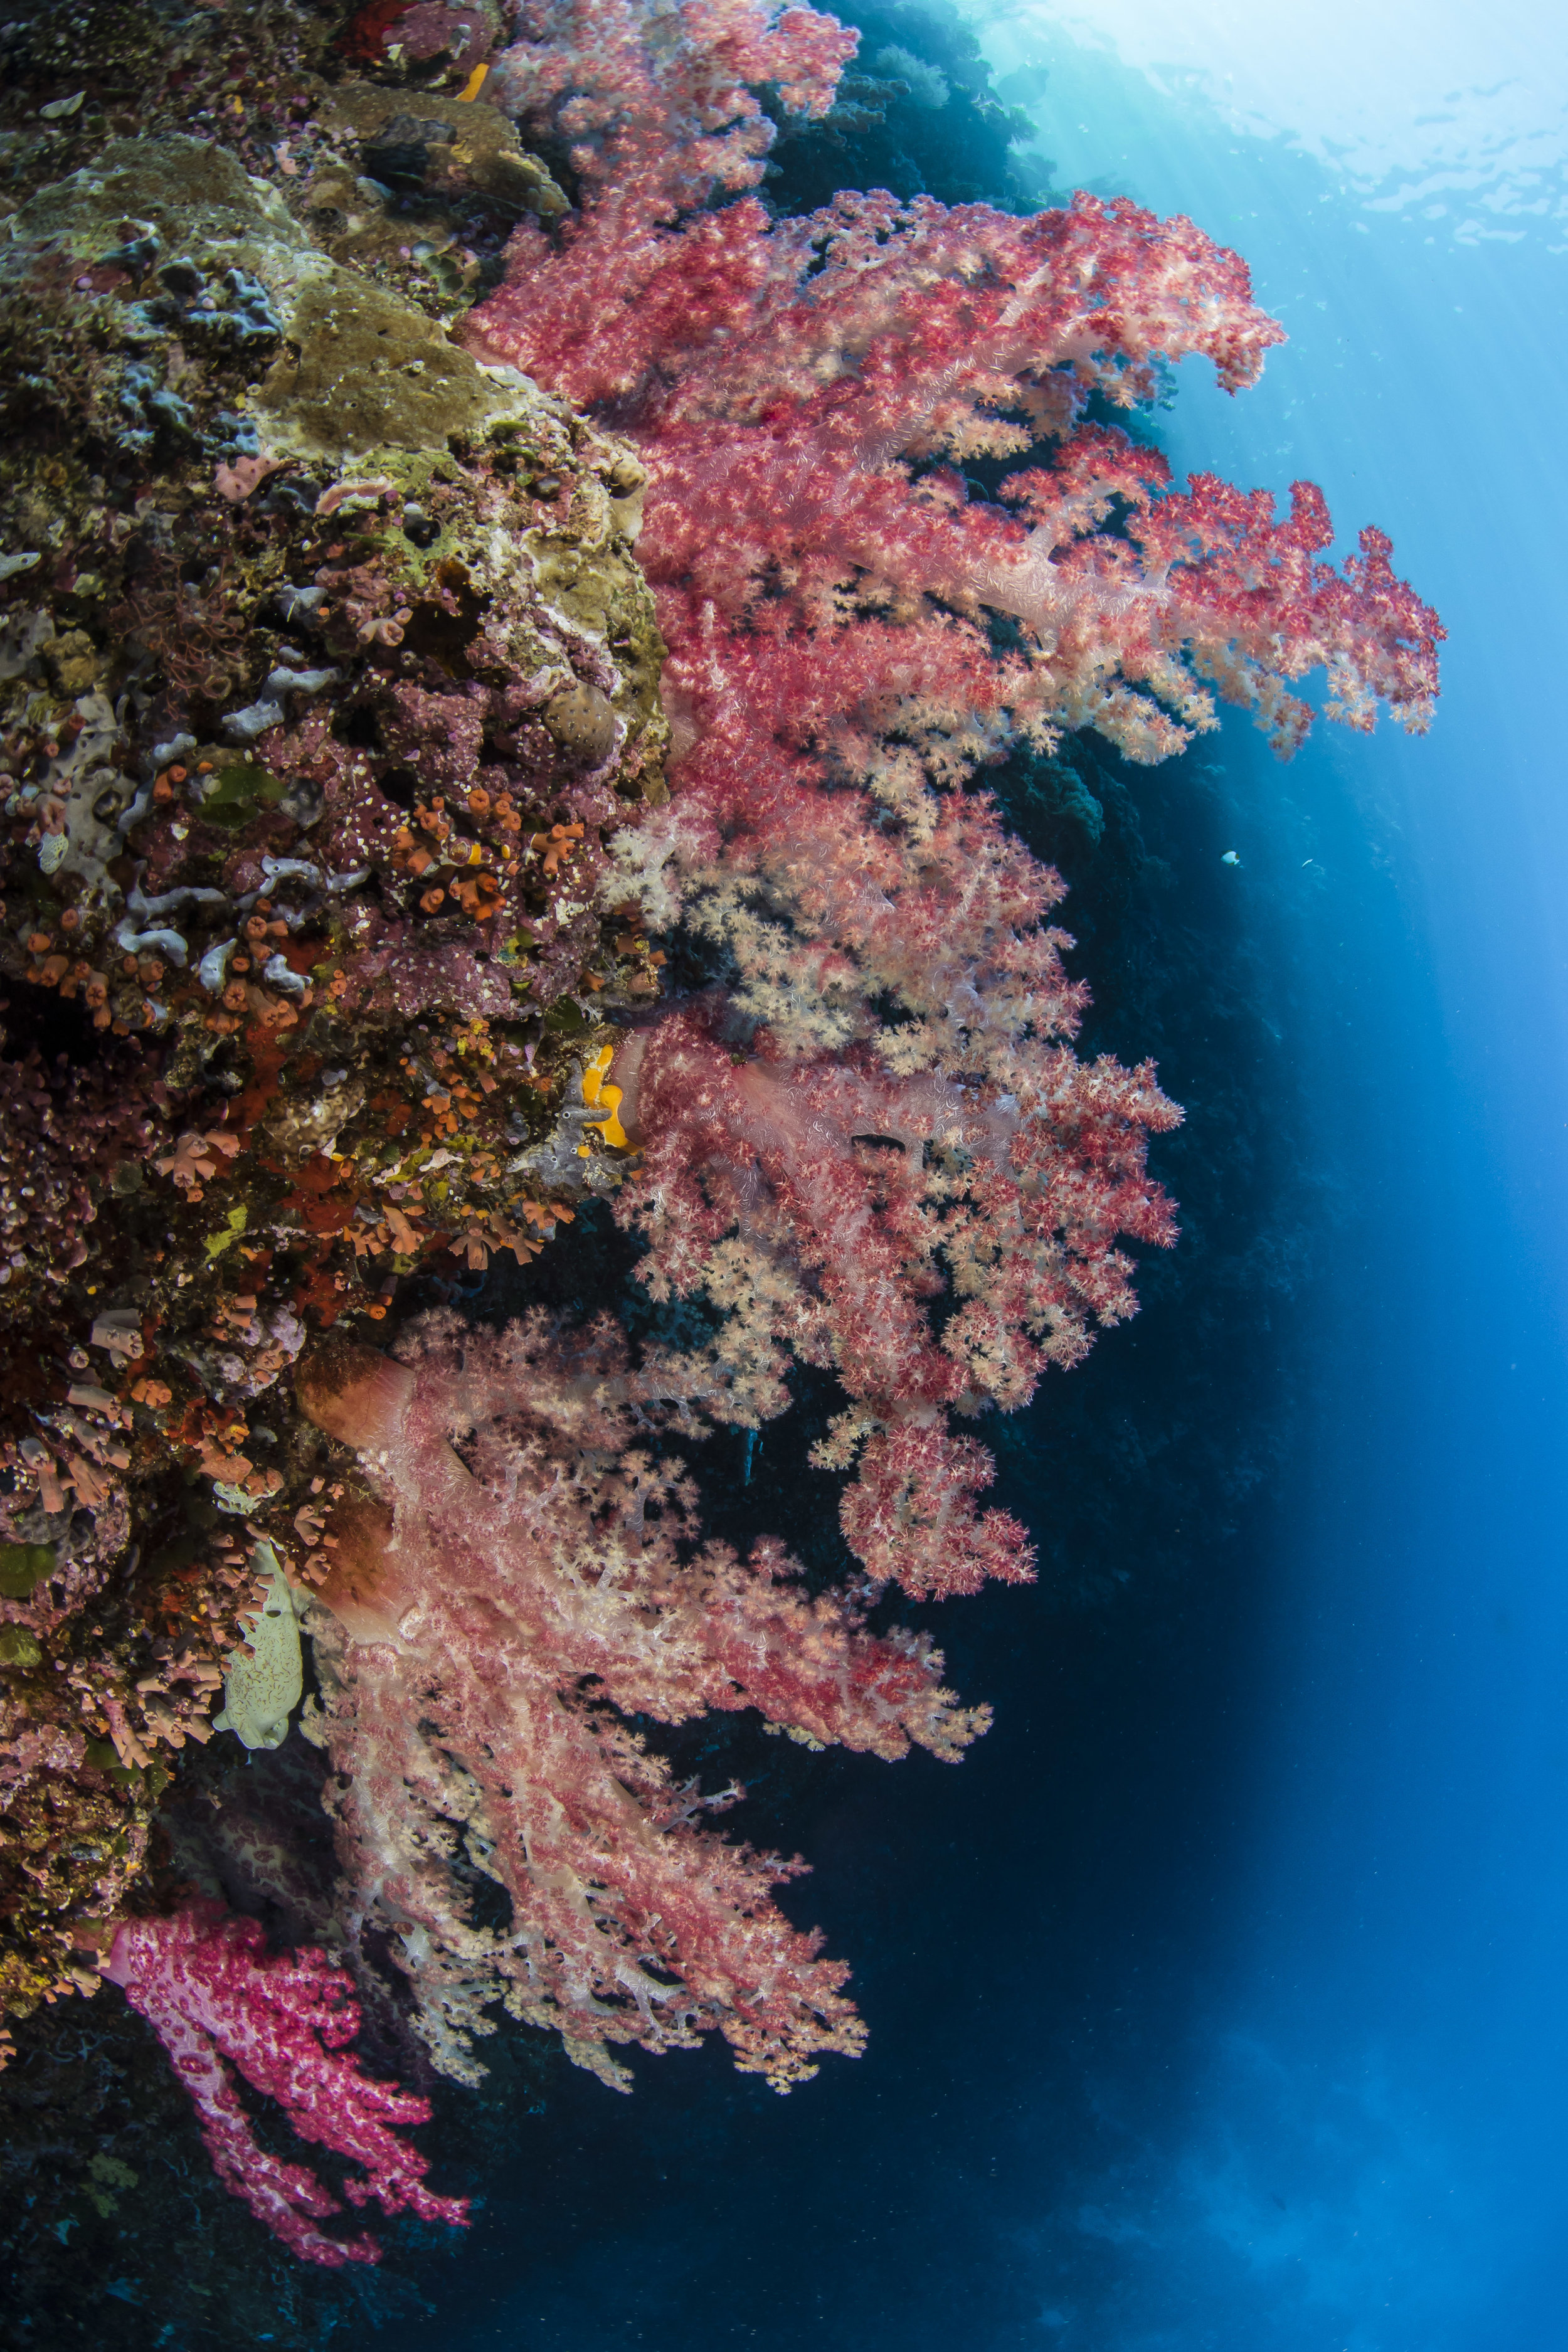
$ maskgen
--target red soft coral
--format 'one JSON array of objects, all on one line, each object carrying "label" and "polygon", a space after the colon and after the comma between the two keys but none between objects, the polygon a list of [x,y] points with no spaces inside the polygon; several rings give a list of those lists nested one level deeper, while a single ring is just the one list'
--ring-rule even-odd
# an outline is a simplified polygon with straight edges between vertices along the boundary
[{"label": "red soft coral", "polygon": [[[821,638],[870,611],[895,612],[900,645],[857,634],[858,688],[841,716],[884,695],[887,661],[918,668],[932,712],[982,711],[1003,727],[1097,728],[1133,759],[1162,759],[1214,719],[1205,679],[1253,709],[1281,751],[1294,749],[1309,714],[1281,682],[1327,666],[1338,714],[1363,725],[1382,697],[1411,730],[1426,725],[1436,688],[1437,620],[1386,567],[1387,541],[1373,534],[1342,574],[1310,561],[1330,540],[1320,492],[1300,484],[1289,521],[1277,526],[1267,493],[1245,497],[1201,476],[1185,497],[1169,497],[1163,461],[1082,416],[1090,394],[1125,408],[1152,397],[1160,364],[1202,353],[1231,391],[1253,383],[1281,330],[1253,304],[1245,264],[1182,217],[1163,223],[1129,203],[1077,195],[1067,208],[1020,220],[980,207],[847,194],[808,218],[773,223],[752,197],[676,223],[682,207],[738,173],[678,133],[692,110],[679,50],[645,65],[636,134],[617,114],[593,166],[584,209],[553,251],[534,223],[519,232],[508,282],[470,317],[473,339],[609,417],[638,444],[651,473],[643,552],[679,676],[714,608],[700,660],[720,691],[750,632]],[[1044,444],[1050,457],[1003,478],[993,500],[932,461],[1030,455]],[[674,134],[656,178],[614,178],[611,165],[657,121]],[[979,626],[987,610],[1016,624],[1014,656],[997,661]],[[950,674],[955,612],[971,656],[962,694]],[[677,196],[675,157],[696,176]]]},{"label": "red soft coral", "polygon": [[204,1901],[169,1916],[126,1919],[119,1927],[104,1970],[158,2033],[198,2112],[204,2137],[219,2179],[300,2258],[330,2267],[380,2259],[373,2239],[332,2240],[314,2225],[342,2207],[309,2168],[271,2155],[258,2144],[228,2069],[232,2064],[255,2090],[276,2100],[299,2135],[357,2162],[365,2176],[345,2180],[342,2193],[356,2206],[375,2200],[389,2215],[408,2210],[426,2220],[461,2223],[467,2221],[467,2200],[437,2196],[423,2186],[426,2162],[399,2137],[399,2129],[429,2118],[428,2102],[364,2075],[345,2046],[358,2032],[359,2014],[347,1976],[314,1948],[268,1956],[261,1927]]},{"label": "red soft coral", "polygon": [[[341,1507],[315,1633],[345,1876],[344,1945],[374,1934],[412,1981],[417,2027],[447,2070],[467,2075],[496,1998],[615,2081],[609,2046],[684,2047],[710,2028],[781,2089],[862,2037],[843,1979],[771,1896],[799,1865],[725,1843],[698,1822],[737,1793],[679,1789],[627,1721],[752,1706],[790,1736],[896,1758],[913,1742],[952,1758],[985,1721],[955,1706],[924,1637],[868,1632],[865,1612],[891,1581],[923,1599],[1033,1572],[1025,1530],[983,1499],[994,1465],[947,1417],[1015,1406],[1135,1306],[1124,1240],[1168,1245],[1173,1213],[1146,1168],[1148,1139],[1178,1121],[1152,1071],[1074,1054],[1086,992],[1064,971],[1058,878],[1008,836],[974,769],[1092,729],[1134,761],[1160,760],[1215,723],[1212,688],[1248,709],[1286,753],[1310,721],[1294,683],[1325,668],[1333,715],[1365,727],[1382,700],[1413,731],[1430,717],[1440,625],[1392,572],[1381,533],[1336,572],[1321,495],[1298,484],[1289,516],[1202,475],[1176,492],[1162,458],[1089,415],[1151,402],[1168,363],[1203,354],[1230,391],[1251,384],[1281,331],[1254,304],[1245,265],[1192,225],[1086,195],[1030,219],[874,192],[774,221],[755,194],[773,133],[758,90],[807,117],[825,114],[855,38],[826,16],[759,0],[525,0],[491,89],[531,131],[568,149],[583,203],[554,240],[530,220],[468,333],[485,359],[522,367],[637,444],[648,475],[641,551],[664,628],[675,799],[610,838],[599,900],[684,933],[710,971],[583,1084],[605,1143],[641,1147],[618,1201],[655,1297],[706,1296],[709,1337],[633,1367],[611,1332],[564,1333],[539,1316],[497,1339],[436,1320],[390,1360],[323,1357],[299,1384],[304,1409],[357,1452],[375,1501]],[[702,1538],[671,1434],[781,1412],[792,1360],[834,1371],[846,1397],[815,1458],[848,1469],[840,1524],[861,1569],[847,1590],[812,1596],[775,1543],[742,1560]],[[505,1916],[485,1925],[469,1898],[479,1875],[503,1891]]]}]

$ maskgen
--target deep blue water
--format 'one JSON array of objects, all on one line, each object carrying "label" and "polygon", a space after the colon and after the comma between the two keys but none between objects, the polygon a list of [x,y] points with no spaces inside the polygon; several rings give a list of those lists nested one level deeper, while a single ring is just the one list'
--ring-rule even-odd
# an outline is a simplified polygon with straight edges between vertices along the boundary
[{"label": "deep blue water", "polygon": [[[1228,402],[1188,367],[1161,438],[1173,460],[1283,490],[1297,473],[1319,479],[1343,533],[1376,520],[1450,629],[1442,712],[1426,741],[1321,733],[1286,770],[1239,723],[1134,794],[1184,962],[1160,997],[1162,1076],[1190,1109],[1170,1180],[1183,1200],[1185,1256],[1136,1325],[1102,1341],[1069,1408],[1058,1386],[1003,1448],[1005,1498],[1034,1517],[1055,1567],[1038,1589],[949,1611],[941,1630],[965,1696],[994,1700],[997,1727],[960,1769],[827,1759],[791,1790],[784,1831],[816,1864],[792,1906],[853,1959],[872,2048],[784,2102],[733,2076],[719,2052],[641,2066],[630,2102],[575,2076],[508,2112],[477,2229],[424,2277],[452,2347],[730,2346],[994,2352],[1548,2352],[1568,2341],[1568,1719],[1563,1492],[1568,834],[1563,787],[1564,470],[1555,442],[1568,341],[1561,250],[1544,214],[1467,242],[1447,216],[1379,206],[1284,140],[1241,136],[1204,108],[1010,14],[995,62],[1049,64],[1026,96],[1061,184],[1122,191],[1239,244],[1291,338],[1255,393]],[[1110,918],[1088,877],[1084,958],[1118,1051],[1147,1049],[1118,992]],[[1053,1413],[1128,1432],[1117,1495],[1097,1495]],[[1221,1213],[1210,1196],[1244,1139],[1257,1181]]]},{"label": "deep blue water", "polygon": [[1450,627],[1443,710],[1428,740],[1319,739],[1284,775],[1227,746],[1244,881],[1293,972],[1291,1026],[1313,1138],[1338,1208],[1307,1358],[1306,1444],[1274,1545],[1259,1551],[1250,1849],[1223,1897],[1227,1923],[1193,1970],[1203,1982],[1194,2094],[1173,2130],[1156,2123],[1136,2179],[1110,2174],[1075,2213],[1054,2188],[1042,2198],[1042,2252],[1099,2230],[1119,2252],[1114,2285],[1100,2306],[1059,2297],[1061,2341],[1127,2347],[1549,2347],[1568,2340],[1563,2221],[1564,1666],[1568,1660],[1564,1528],[1564,856],[1563,749],[1552,684],[1563,627],[1564,472],[1543,390],[1567,357],[1561,234],[1542,213],[1492,220],[1503,236],[1456,239],[1464,207],[1415,215],[1360,203],[1286,145],[1223,135],[1200,107],[1159,102],[1144,79],[1058,51],[1055,126],[1085,123],[1105,181],[1235,238],[1291,336],[1257,394],[1235,402],[1184,383],[1165,444],[1173,458],[1282,489],[1297,471],[1321,480],[1343,530],[1374,517]]}]

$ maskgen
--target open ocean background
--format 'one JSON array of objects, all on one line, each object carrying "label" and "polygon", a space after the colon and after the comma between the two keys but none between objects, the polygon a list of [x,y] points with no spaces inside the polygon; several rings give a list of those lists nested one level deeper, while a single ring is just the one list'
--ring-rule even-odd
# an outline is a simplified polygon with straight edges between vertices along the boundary
[{"label": "open ocean background", "polygon": [[[1236,720],[1169,771],[1086,770],[1104,819],[1099,843],[1014,778],[1019,825],[1065,868],[1100,1044],[1157,1055],[1189,1124],[1155,1159],[1184,1207],[1181,1250],[1145,1278],[1146,1313],[1001,1437],[1002,1499],[1031,1517],[1045,1555],[1039,1588],[954,1606],[940,1625],[956,1682],[997,1706],[996,1728],[960,1769],[827,1757],[797,1766],[774,1831],[816,1863],[790,1905],[853,1959],[872,2048],[781,2104],[713,2052],[645,2066],[629,2102],[584,2077],[492,2086],[479,2226],[423,2273],[443,2346],[851,2352],[1553,2352],[1568,2341],[1568,1589],[1564,1555],[1568,900],[1564,216],[1568,35],[1546,6],[1183,8],[1107,0],[1073,16],[1012,5],[978,26],[1001,98],[1028,113],[1039,187],[1126,194],[1238,246],[1289,337],[1258,391],[1229,401],[1190,362],[1157,433],[1172,462],[1284,491],[1302,473],[1322,484],[1343,541],[1373,520],[1450,629],[1441,713],[1427,740],[1323,730],[1288,770]],[[779,1526],[794,1478],[765,1453],[745,1508]],[[429,2318],[381,2338],[428,2347]],[[451,2107],[450,2147],[480,2125]]]}]

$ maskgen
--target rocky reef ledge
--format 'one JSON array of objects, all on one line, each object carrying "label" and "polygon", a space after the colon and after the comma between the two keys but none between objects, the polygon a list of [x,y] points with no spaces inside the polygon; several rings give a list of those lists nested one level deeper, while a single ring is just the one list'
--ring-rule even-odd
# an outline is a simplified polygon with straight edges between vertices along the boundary
[{"label": "rocky reef ledge", "polygon": [[0,1446],[0,2007],[16,2016],[98,1979],[79,1948],[84,1925],[118,1910],[148,1863],[150,1822],[181,1748],[211,1738],[210,1700],[268,1595],[325,1576],[324,1510],[340,1487],[330,1444],[295,1412],[288,1373],[311,1329],[374,1330],[408,1279],[440,1291],[502,1253],[536,1255],[585,1193],[618,1183],[625,1141],[600,1081],[607,1024],[658,995],[658,957],[616,887],[615,842],[666,796],[654,607],[633,555],[644,471],[632,450],[511,369],[480,366],[449,332],[478,266],[444,237],[399,229],[388,182],[439,181],[449,201],[551,219],[565,200],[493,110],[352,80],[317,97],[318,170],[262,177],[209,137],[110,138],[84,166],[25,195],[0,251],[0,960],[5,1142],[0,1162],[0,1306],[7,1333]]}]

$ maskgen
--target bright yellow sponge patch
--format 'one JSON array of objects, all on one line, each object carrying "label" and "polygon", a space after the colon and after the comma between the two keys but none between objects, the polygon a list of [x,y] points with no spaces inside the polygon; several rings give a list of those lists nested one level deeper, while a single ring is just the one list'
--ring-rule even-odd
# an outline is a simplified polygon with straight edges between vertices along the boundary
[{"label": "bright yellow sponge patch", "polygon": [[614,1044],[606,1044],[584,1068],[583,1078],[584,1099],[590,1105],[597,1104],[600,1099],[603,1080],[613,1061],[615,1050]]},{"label": "bright yellow sponge patch", "polygon": [[591,1106],[602,1107],[606,1115],[602,1119],[584,1122],[585,1126],[597,1129],[606,1144],[616,1148],[626,1148],[629,1141],[618,1118],[618,1106],[623,1097],[623,1089],[605,1083],[606,1075],[613,1061],[616,1048],[612,1044],[605,1045],[584,1069],[583,1079],[584,1099]]}]

